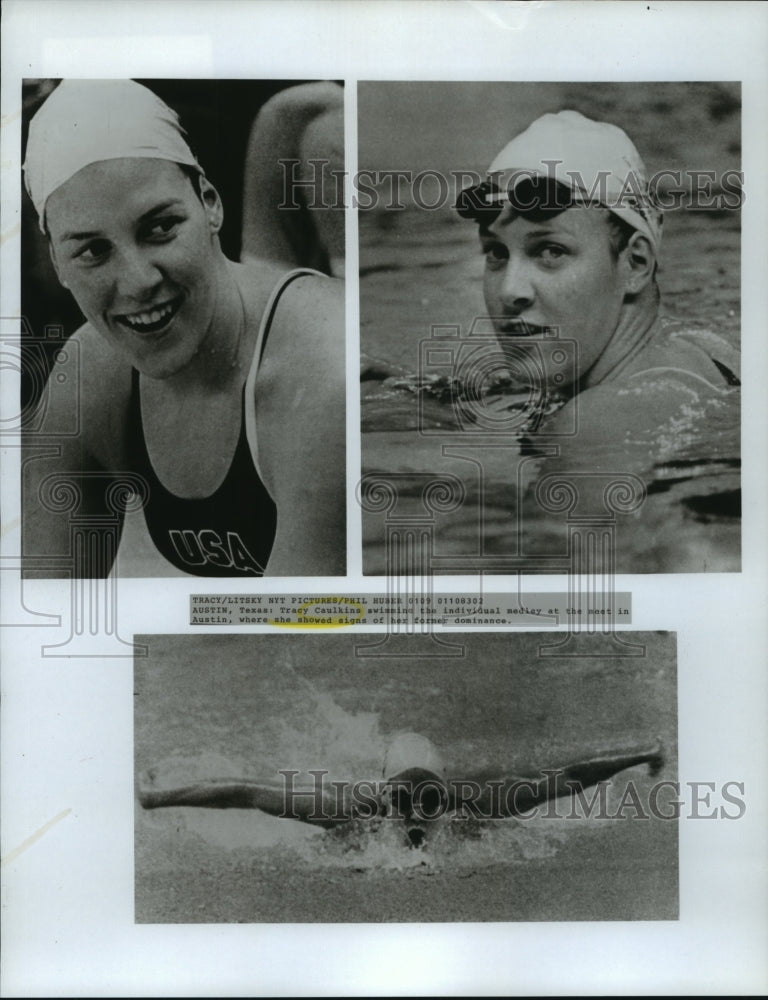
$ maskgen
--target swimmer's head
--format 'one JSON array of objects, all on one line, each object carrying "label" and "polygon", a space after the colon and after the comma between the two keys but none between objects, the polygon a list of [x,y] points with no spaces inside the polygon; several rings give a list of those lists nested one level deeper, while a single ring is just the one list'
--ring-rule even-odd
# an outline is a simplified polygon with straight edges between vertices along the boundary
[{"label": "swimmer's head", "polygon": [[189,175],[201,176],[203,172],[187,143],[176,113],[148,89],[131,80],[68,80],[61,82],[44,103],[30,123],[24,168],[25,186],[38,214],[41,231],[46,232],[46,205],[51,195],[84,168],[94,163],[125,158],[156,159],[176,163]]},{"label": "swimmer's head", "polygon": [[390,780],[405,772],[418,769],[426,775],[430,775],[444,782],[446,778],[445,766],[441,756],[432,742],[422,735],[411,732],[403,732],[396,735],[388,746],[383,763],[382,775],[385,780]]},{"label": "swimmer's head", "polygon": [[619,330],[648,328],[657,313],[656,254],[661,234],[661,215],[650,203],[645,168],[633,144],[620,128],[592,121],[573,111],[544,115],[504,147],[491,164],[487,181],[463,192],[456,207],[462,216],[476,220],[485,262],[483,282],[484,301],[500,344],[514,372],[529,349],[520,347],[525,339],[558,337],[571,343],[574,362],[564,369],[556,358],[562,351],[542,353],[544,369],[534,374],[537,388],[567,394],[605,377],[623,358],[632,336],[623,337]]},{"label": "swimmer's head", "polygon": [[555,114],[545,114],[509,142],[496,156],[488,169],[488,180],[461,192],[457,204],[459,214],[485,225],[491,224],[508,204],[521,215],[539,212],[557,213],[576,205],[598,205],[609,210],[614,233],[637,231],[647,238],[654,253],[658,253],[662,228],[662,216],[650,197],[646,169],[636,148],[623,130],[609,123],[593,121],[574,111],[565,110]]},{"label": "swimmer's head", "polygon": [[385,814],[405,821],[405,837],[413,848],[424,846],[428,826],[446,815],[449,804],[445,767],[441,756],[430,740],[416,733],[402,732],[395,737],[388,748],[383,765],[384,787],[381,800]]},{"label": "swimmer's head", "polygon": [[61,284],[70,291],[88,324],[145,377],[166,379],[191,363],[216,330],[227,264],[218,239],[224,211],[218,193],[206,178],[186,142],[176,114],[147,89],[131,81],[66,81],[53,92],[31,122],[25,170],[27,188],[48,238],[51,261]]}]

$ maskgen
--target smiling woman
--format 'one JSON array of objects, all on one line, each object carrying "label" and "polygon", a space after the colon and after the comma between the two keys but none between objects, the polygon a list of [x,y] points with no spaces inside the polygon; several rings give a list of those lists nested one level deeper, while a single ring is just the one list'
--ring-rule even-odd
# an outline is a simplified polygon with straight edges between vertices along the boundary
[{"label": "smiling woman", "polygon": [[[29,435],[24,487],[24,552],[43,575],[103,576],[111,570],[128,492],[140,498],[150,536],[159,552],[179,570],[204,576],[333,575],[345,572],[344,356],[343,285],[325,274],[296,265],[323,257],[307,242],[292,257],[269,253],[281,226],[276,183],[279,157],[288,155],[317,115],[340,114],[340,88],[325,84],[298,86],[272,99],[293,110],[294,135],[253,127],[260,155],[249,190],[268,193],[266,205],[245,202],[244,214],[261,218],[261,241],[251,238],[244,265],[224,255],[219,238],[224,216],[221,198],[188,146],[176,114],[150,90],[132,81],[63,81],[31,121],[24,178],[59,281],[71,293],[86,321],[68,343],[80,360],[77,379],[48,381],[44,424]],[[73,408],[78,414],[78,434],[55,434]],[[322,427],[322,449],[305,432],[307,427]],[[56,455],[42,457],[40,445],[54,441]],[[72,536],[72,519],[79,523],[79,541]],[[75,497],[63,510],[61,497]]]},{"label": "smiling woman", "polygon": [[[90,163],[51,195],[45,208],[52,260],[61,283],[71,291],[91,327],[100,333],[114,350],[147,377],[165,379],[192,365],[199,369],[205,366],[207,340],[234,356],[242,325],[237,284],[228,272],[228,263],[208,235],[219,230],[223,215],[218,194],[203,175],[190,180],[179,165],[168,161],[122,158]],[[218,305],[231,307],[229,316],[215,315],[219,286],[231,292]]]}]

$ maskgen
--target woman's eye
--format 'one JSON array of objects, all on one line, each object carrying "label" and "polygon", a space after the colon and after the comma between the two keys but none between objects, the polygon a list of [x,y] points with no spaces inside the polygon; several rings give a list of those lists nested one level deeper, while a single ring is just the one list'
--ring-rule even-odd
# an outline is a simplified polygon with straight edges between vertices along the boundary
[{"label": "woman's eye", "polygon": [[110,243],[106,240],[94,240],[78,249],[73,256],[82,263],[87,264],[93,264],[101,262],[107,255],[110,249]]},{"label": "woman's eye", "polygon": [[487,262],[490,264],[499,264],[505,262],[508,258],[508,251],[505,245],[500,243],[493,243],[483,247],[483,252]]},{"label": "woman's eye", "polygon": [[554,244],[548,244],[537,248],[536,255],[543,263],[554,263],[559,261],[562,257],[566,256],[567,252],[564,247]]},{"label": "woman's eye", "polygon": [[152,222],[147,228],[146,235],[149,240],[163,241],[174,236],[178,227],[183,220],[181,218],[173,216],[169,216],[160,218]]}]

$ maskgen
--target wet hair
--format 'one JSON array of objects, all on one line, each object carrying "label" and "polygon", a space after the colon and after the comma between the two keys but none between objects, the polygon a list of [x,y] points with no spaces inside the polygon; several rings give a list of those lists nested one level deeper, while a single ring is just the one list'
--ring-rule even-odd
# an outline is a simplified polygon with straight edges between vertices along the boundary
[{"label": "wet hair", "polygon": [[[549,178],[533,177],[521,181],[505,200],[503,190],[490,180],[465,189],[459,193],[455,207],[458,214],[463,218],[474,221],[480,226],[481,232],[491,226],[502,212],[507,200],[517,214],[532,222],[543,221],[559,214],[567,209],[584,203],[575,199],[570,188]],[[626,247],[631,237],[636,231],[634,227],[611,212],[608,212],[609,240],[612,255],[616,258]]]}]

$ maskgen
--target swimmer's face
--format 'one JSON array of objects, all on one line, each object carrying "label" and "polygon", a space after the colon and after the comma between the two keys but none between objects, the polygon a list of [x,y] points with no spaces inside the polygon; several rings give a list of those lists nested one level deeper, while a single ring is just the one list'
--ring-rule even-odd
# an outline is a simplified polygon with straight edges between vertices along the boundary
[{"label": "swimmer's face", "polygon": [[185,367],[197,352],[212,327],[216,300],[218,233],[222,219],[221,203],[214,189],[204,180],[200,196],[178,164],[156,159],[126,158],[88,164],[52,194],[45,207],[52,259],[61,282],[69,288],[88,322],[141,373],[154,378],[167,378]]},{"label": "swimmer's face", "polygon": [[560,339],[577,341],[578,349],[577,378],[588,372],[606,348],[618,325],[629,284],[627,279],[631,271],[625,259],[626,249],[616,257],[611,247],[607,210],[597,207],[575,207],[534,219],[517,213],[508,205],[493,224],[481,231],[481,245],[485,258],[484,291],[486,306],[502,345],[510,351],[527,337],[543,335],[543,328],[557,328]]},{"label": "swimmer's face", "polygon": [[395,777],[386,779],[385,787],[382,793],[381,802],[385,816],[402,820],[405,841],[410,847],[420,849],[428,843],[430,831],[445,815],[449,808],[449,795],[444,782],[437,776],[419,767],[404,770]]}]

